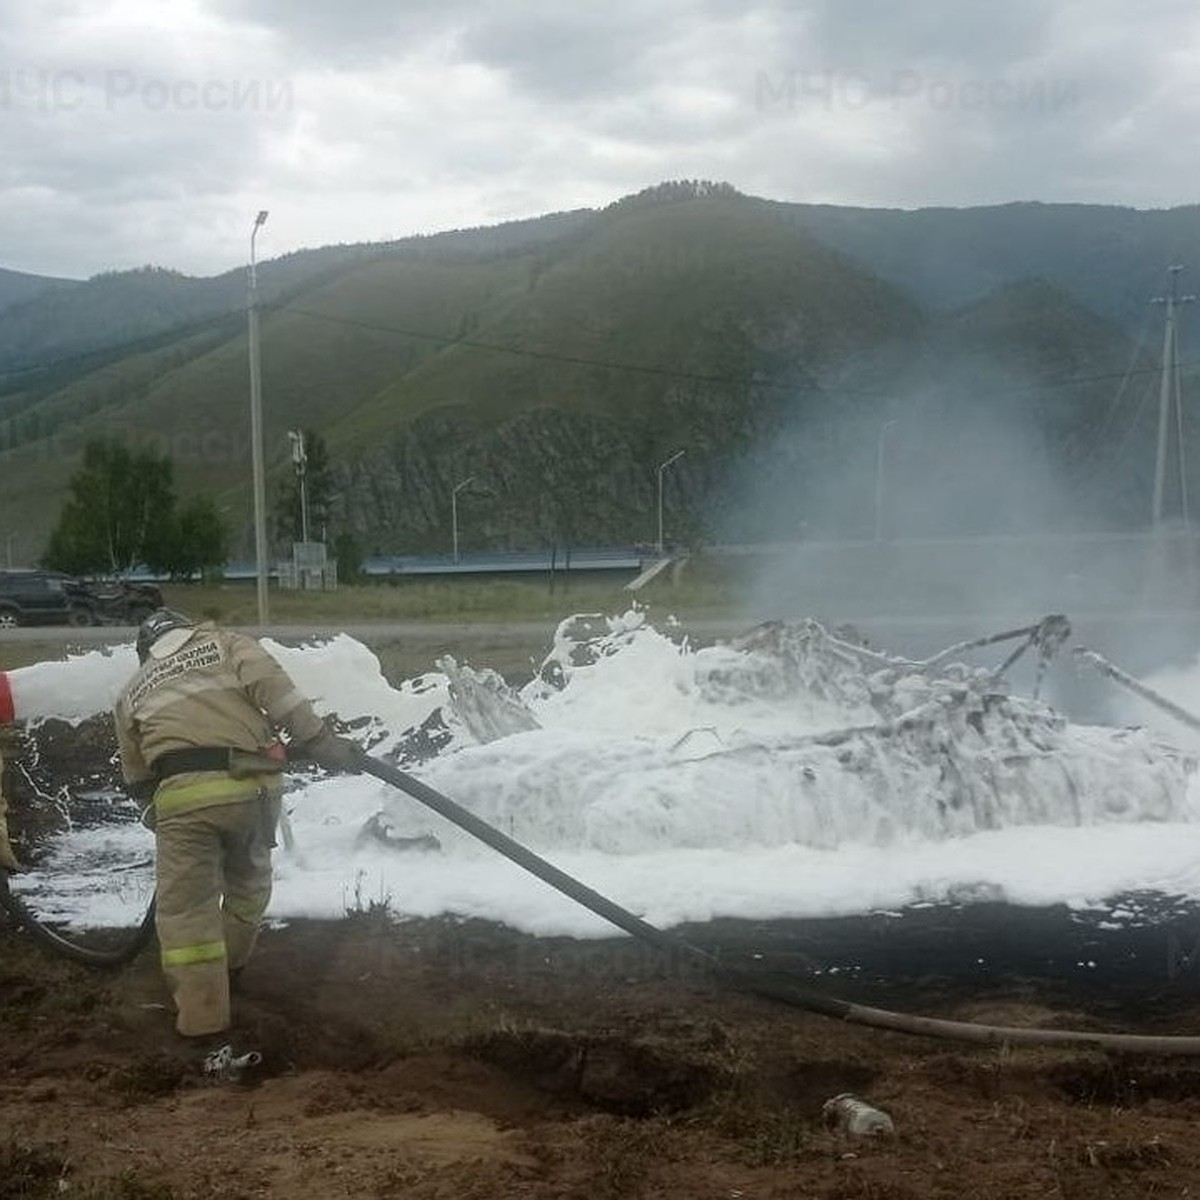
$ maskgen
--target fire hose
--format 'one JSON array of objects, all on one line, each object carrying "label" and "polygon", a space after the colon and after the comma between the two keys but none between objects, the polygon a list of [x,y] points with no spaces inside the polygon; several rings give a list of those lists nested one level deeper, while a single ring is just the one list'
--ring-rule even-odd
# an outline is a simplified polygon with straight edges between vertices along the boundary
[{"label": "fire hose", "polygon": [[789,1006],[851,1023],[922,1036],[987,1044],[1030,1045],[1065,1045],[1113,1051],[1161,1055],[1200,1055],[1200,1037],[1139,1035],[997,1026],[910,1015],[866,1006],[814,992],[785,979],[727,965],[711,953],[674,934],[659,929],[564,872],[432,787],[390,764],[364,754],[361,764],[362,770],[398,788],[576,902],[634,936],[668,954],[684,957],[733,989]]},{"label": "fire hose", "polygon": [[[898,1013],[824,995],[801,986],[789,978],[731,965],[675,934],[659,929],[558,868],[445,795],[397,767],[363,753],[359,769],[395,787],[565,895],[622,930],[663,952],[690,962],[733,990],[827,1017],[874,1028],[928,1037],[992,1045],[1051,1045],[1153,1055],[1200,1056],[1200,1037],[1145,1035],[1000,1026]],[[7,877],[0,871],[0,904],[43,945],[76,961],[95,966],[117,966],[133,960],[153,936],[154,901],[130,938],[108,951],[79,947],[38,920],[26,904],[8,888]],[[1152,692],[1147,699],[1163,700]]]},{"label": "fire hose", "polygon": [[109,944],[102,947],[88,945],[72,940],[38,917],[21,896],[11,890],[7,873],[0,870],[0,905],[14,921],[44,947],[72,961],[91,967],[112,968],[123,966],[133,961],[152,940],[155,930],[155,901],[153,896],[139,924],[128,933],[118,936]]}]

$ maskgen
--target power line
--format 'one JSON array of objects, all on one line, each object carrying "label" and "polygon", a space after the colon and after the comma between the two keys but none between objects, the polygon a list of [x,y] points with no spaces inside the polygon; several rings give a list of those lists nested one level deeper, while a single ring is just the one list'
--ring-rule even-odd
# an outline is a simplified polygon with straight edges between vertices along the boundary
[{"label": "power line", "polygon": [[[1146,410],[1150,399],[1154,392],[1154,380],[1149,379],[1141,399],[1136,407],[1125,431],[1115,449],[1112,462],[1117,463],[1121,461]],[[1094,478],[1097,472],[1093,472],[1088,478]]]},{"label": "power line", "polygon": [[[537,350],[513,345],[407,329],[364,320],[288,306],[265,306],[281,314],[292,314],[330,323],[429,342],[446,347],[458,347],[578,366],[607,369],[698,382],[792,390],[797,386],[795,382],[765,377],[709,375],[649,364],[641,364]],[[1015,395],[1034,394],[1049,388],[1060,388],[1123,379],[1122,392],[1133,375],[1159,374],[1159,365],[1135,369],[1132,362],[1125,371],[1105,372],[1047,381],[1008,392]],[[877,389],[856,389],[838,388],[831,391],[832,395],[865,396],[888,394]],[[1178,364],[1190,370],[1200,366],[1198,361]]]},{"label": "power line", "polygon": [[55,358],[36,363],[0,368],[0,385],[24,375],[34,376],[51,373],[61,367],[77,364],[86,364],[88,360],[96,360],[94,369],[99,370],[132,355],[153,354],[156,350],[169,348],[177,342],[213,329],[222,324],[230,324],[244,319],[244,309],[238,308],[193,321],[183,325],[177,325],[127,341],[80,350]]},{"label": "power line", "polygon": [[796,387],[794,382],[789,384],[755,377],[711,375],[646,364],[639,364],[545,351],[460,337],[403,329],[371,322],[287,306],[275,310],[279,312],[430,342],[449,347],[460,347],[570,365],[601,368],[697,382],[769,387]]},{"label": "power line", "polygon": [[[688,382],[794,391],[798,381],[758,376],[708,374],[664,366],[563,353],[399,327],[371,321],[276,304],[262,304],[261,309],[430,343],[449,348],[457,347],[579,367],[596,368]],[[189,325],[150,335],[131,344],[118,345],[81,351],[33,365],[0,369],[0,383],[24,375],[48,374],[61,367],[100,358],[97,370],[111,363],[120,352],[147,353],[171,345],[166,339],[174,335],[181,339],[202,332],[240,316],[240,310],[219,314]],[[1126,371],[1111,371],[1043,381],[1024,388],[1007,389],[1006,395],[1031,395],[1048,390],[1121,380],[1121,388],[1103,424],[1109,424],[1133,376],[1159,374],[1161,366],[1134,367],[1132,362]],[[824,389],[828,394],[859,397],[884,396],[890,394],[878,388],[848,388]],[[1200,360],[1176,363],[1178,371],[1200,369]]]},{"label": "power line", "polygon": [[[1088,468],[1099,456],[1124,398],[1135,371],[1136,364],[1141,355],[1151,324],[1152,310],[1147,308],[1128,366],[1123,376],[1119,387],[1093,439],[1092,448],[1080,463],[1080,468]],[[1139,414],[1143,405],[1139,404],[1138,409]]]}]

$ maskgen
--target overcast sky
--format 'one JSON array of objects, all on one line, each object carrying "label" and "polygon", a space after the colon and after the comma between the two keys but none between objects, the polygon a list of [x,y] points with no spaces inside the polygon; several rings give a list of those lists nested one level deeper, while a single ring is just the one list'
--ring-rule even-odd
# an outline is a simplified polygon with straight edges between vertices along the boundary
[{"label": "overcast sky", "polygon": [[0,267],[73,276],[152,263],[206,275],[244,263],[254,213],[271,210],[259,240],[260,258],[330,242],[376,240],[602,204],[667,178],[710,178],[775,199],[881,206],[972,205],[1027,199],[1167,206],[1200,200],[1200,7],[1191,0],[976,0],[574,0],[0,0]]}]

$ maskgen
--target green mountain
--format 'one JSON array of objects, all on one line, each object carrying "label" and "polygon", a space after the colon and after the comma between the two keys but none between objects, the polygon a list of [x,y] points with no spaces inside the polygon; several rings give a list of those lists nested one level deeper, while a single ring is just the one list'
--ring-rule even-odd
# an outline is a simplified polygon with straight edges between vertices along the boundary
[{"label": "green mountain", "polygon": [[[41,367],[73,367],[75,359],[125,346],[132,341],[177,333],[193,324],[245,311],[247,272],[241,267],[210,278],[193,278],[176,271],[150,266],[135,270],[103,273],[83,282],[55,280],[0,272],[0,308],[5,308],[6,287],[12,287],[12,298],[0,328],[0,377]],[[302,251],[261,263],[256,274],[261,299],[265,303],[276,302],[356,264],[383,254],[467,259],[500,254],[554,239],[580,218],[574,214],[560,214],[531,221],[513,222],[496,228],[460,231],[429,237],[417,237],[386,245],[349,244]]]},{"label": "green mountain", "polygon": [[53,277],[34,275],[0,268],[0,312],[42,296],[57,294],[61,296],[63,292],[79,285],[77,281]]},{"label": "green mountain", "polygon": [[[498,546],[653,540],[658,464],[681,448],[665,498],[670,536],[752,537],[869,532],[872,481],[883,423],[891,423],[892,502],[911,507],[907,528],[1014,527],[1039,515],[1007,500],[1013,471],[1036,458],[1047,475],[1073,479],[1095,456],[1086,432],[1101,423],[1132,352],[1129,339],[1058,281],[1009,280],[948,311],[931,304],[928,292],[880,276],[815,232],[800,208],[743,197],[725,185],[662,186],[604,209],[379,246],[330,247],[262,265],[262,365],[269,468],[278,479],[289,469],[286,430],[311,427],[324,434],[336,467],[334,520],[375,552],[447,548],[451,489],[473,478],[459,498],[462,544]],[[236,529],[248,530],[247,363],[241,271],[203,281],[151,271],[102,278],[11,308],[25,339],[6,329],[0,347],[11,365],[0,389],[0,525],[19,530],[29,555],[51,528],[80,449],[89,436],[116,433],[172,454],[183,490],[213,490]],[[1139,514],[1145,471],[1133,456],[1127,484],[1087,517],[1121,524]],[[942,478],[954,457],[989,469],[958,470],[965,499],[936,507],[902,481]],[[51,329],[67,310],[86,331],[55,341]],[[1140,447],[1147,429],[1131,426],[1124,444]],[[1123,430],[1131,417],[1121,409],[1111,420]]]},{"label": "green mountain", "polygon": [[905,210],[781,204],[780,208],[817,238],[903,288],[927,308],[946,310],[968,304],[999,288],[1024,279],[1041,278],[1059,285],[1079,304],[1136,331],[1147,318],[1148,301],[1165,289],[1167,265],[1184,262],[1200,272],[1194,249],[1200,244],[1200,205],[1159,210],[1140,210],[1111,206],[1028,202],[960,209],[940,208]]}]

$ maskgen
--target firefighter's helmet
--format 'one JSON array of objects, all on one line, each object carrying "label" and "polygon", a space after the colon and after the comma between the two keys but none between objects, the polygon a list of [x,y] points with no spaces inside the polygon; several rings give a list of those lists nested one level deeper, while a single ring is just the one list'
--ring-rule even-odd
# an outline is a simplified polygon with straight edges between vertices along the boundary
[{"label": "firefighter's helmet", "polygon": [[144,664],[150,655],[152,647],[165,635],[175,630],[194,628],[195,621],[185,615],[173,610],[162,608],[150,614],[140,625],[137,633],[136,646],[139,662]]}]

